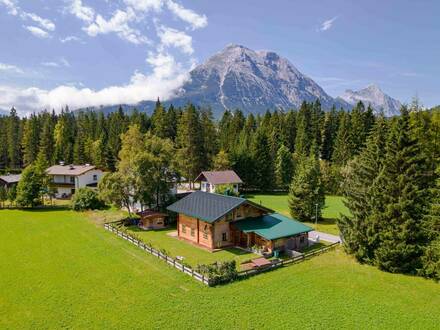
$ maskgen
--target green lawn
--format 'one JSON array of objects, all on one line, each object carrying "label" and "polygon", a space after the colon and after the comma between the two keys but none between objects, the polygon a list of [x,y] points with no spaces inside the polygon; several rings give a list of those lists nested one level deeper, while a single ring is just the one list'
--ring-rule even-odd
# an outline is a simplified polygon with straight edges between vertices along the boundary
[{"label": "green lawn", "polygon": [[176,232],[176,228],[166,229],[162,230],[148,231],[141,230],[135,226],[132,226],[127,229],[134,233],[146,243],[150,243],[155,249],[165,249],[170,256],[174,257],[179,256],[183,256],[185,262],[192,266],[196,266],[200,264],[209,264],[218,261],[227,261],[235,259],[237,261],[237,265],[243,261],[259,257],[260,256],[235,248],[229,248],[224,250],[213,252],[209,252],[209,251],[180,240],[178,238],[167,235],[172,232]]},{"label": "green lawn", "polygon": [[214,288],[205,287],[188,276],[170,267],[126,241],[105,230],[84,215],[67,211],[26,211],[2,210],[0,214],[0,329],[39,329],[43,328],[104,329],[160,328],[173,329],[281,329],[294,327],[332,329],[350,328],[415,329],[436,329],[440,323],[440,285],[424,279],[386,273],[369,266],[359,265],[339,249],[295,265],[256,276],[246,280]]},{"label": "green lawn", "polygon": [[[312,222],[304,222],[319,231],[337,235],[338,235],[339,231],[336,224],[336,219],[342,214],[349,214],[348,210],[343,203],[343,198],[340,196],[330,196],[326,196],[326,203],[322,212],[324,219],[319,222],[317,226]],[[261,204],[274,210],[279,213],[289,216],[288,199],[287,193],[282,193],[280,194],[258,194],[248,195],[247,198],[254,202]]]}]

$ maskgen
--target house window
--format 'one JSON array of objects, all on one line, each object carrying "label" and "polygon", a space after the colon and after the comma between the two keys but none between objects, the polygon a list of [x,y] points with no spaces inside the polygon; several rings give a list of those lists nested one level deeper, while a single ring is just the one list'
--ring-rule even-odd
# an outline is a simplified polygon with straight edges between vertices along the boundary
[{"label": "house window", "polygon": [[225,241],[223,242],[227,241],[227,233],[225,232],[223,233],[222,234],[222,241]]},{"label": "house window", "polygon": [[206,225],[204,226],[203,237],[204,239],[208,239],[208,226]]},{"label": "house window", "polygon": [[70,179],[70,183],[74,183],[75,181],[75,177],[71,176]]},{"label": "house window", "polygon": [[206,183],[206,187],[205,191],[208,192],[210,192],[210,184],[208,183]]},{"label": "house window", "polygon": [[237,212],[236,215],[237,218],[241,218],[242,216],[242,212],[241,208],[238,208],[236,212]]},{"label": "house window", "polygon": [[97,175],[95,175],[97,174],[93,175],[93,181],[97,181]]},{"label": "house window", "polygon": [[229,221],[233,220],[233,212],[231,212],[226,215],[226,220]]},{"label": "house window", "polygon": [[304,236],[301,236],[300,239],[300,243],[304,243]]},{"label": "house window", "polygon": [[182,233],[186,233],[186,225],[184,224],[182,224]]},{"label": "house window", "polygon": [[195,235],[195,229],[193,228],[191,228],[191,236],[194,237]]}]

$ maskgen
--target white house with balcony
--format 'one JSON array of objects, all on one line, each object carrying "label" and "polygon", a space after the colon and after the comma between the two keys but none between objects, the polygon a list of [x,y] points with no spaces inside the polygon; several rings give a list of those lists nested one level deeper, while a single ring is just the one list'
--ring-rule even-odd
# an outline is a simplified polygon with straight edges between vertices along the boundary
[{"label": "white house with balcony", "polygon": [[96,188],[99,180],[104,175],[103,171],[90,164],[80,165],[66,165],[62,162],[58,165],[51,166],[47,169],[47,173],[51,179],[51,187],[55,188],[55,198],[70,198],[75,192],[79,188],[87,187]]},{"label": "white house with balcony", "polygon": [[227,185],[231,186],[234,193],[238,193],[240,185],[243,183],[239,176],[237,175],[235,171],[231,170],[225,170],[223,171],[203,171],[195,180],[195,182],[200,182],[200,190],[204,192],[212,193],[216,193],[216,188],[223,185]]}]

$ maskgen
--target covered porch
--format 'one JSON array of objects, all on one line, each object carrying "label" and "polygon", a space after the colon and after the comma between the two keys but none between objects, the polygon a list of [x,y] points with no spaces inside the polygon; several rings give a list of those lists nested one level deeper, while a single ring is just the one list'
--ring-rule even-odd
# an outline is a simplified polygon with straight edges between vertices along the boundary
[{"label": "covered porch", "polygon": [[308,232],[313,231],[311,228],[297,221],[276,213],[256,217],[248,218],[231,223],[230,228],[234,245],[255,251],[258,250],[261,254],[274,252],[275,250],[279,251],[290,250],[300,250],[308,246]]}]

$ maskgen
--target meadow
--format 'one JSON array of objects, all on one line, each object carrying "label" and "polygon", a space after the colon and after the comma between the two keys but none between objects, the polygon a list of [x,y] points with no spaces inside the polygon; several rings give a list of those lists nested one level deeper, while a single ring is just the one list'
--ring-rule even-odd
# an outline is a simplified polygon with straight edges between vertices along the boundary
[{"label": "meadow", "polygon": [[[330,234],[339,235],[339,230],[336,224],[336,219],[343,215],[349,214],[349,211],[343,203],[343,197],[337,196],[327,195],[325,201],[325,205],[322,211],[322,215],[323,219],[320,220],[317,225],[312,221],[305,223],[319,231],[325,232]],[[256,203],[261,204],[272,209],[277,212],[290,217],[288,202],[288,197],[287,193],[280,193],[276,194],[254,194],[246,196],[248,199]]]},{"label": "meadow", "polygon": [[414,277],[384,273],[372,267],[359,264],[339,249],[296,265],[280,269],[228,285],[210,288],[171,268],[159,260],[107,231],[88,214],[59,209],[45,209],[29,211],[0,210],[0,328],[13,329],[58,328],[105,328],[110,329],[123,328],[208,329],[291,328],[297,326],[303,328],[369,328],[396,329],[437,328],[440,321],[440,285],[432,281]]}]

